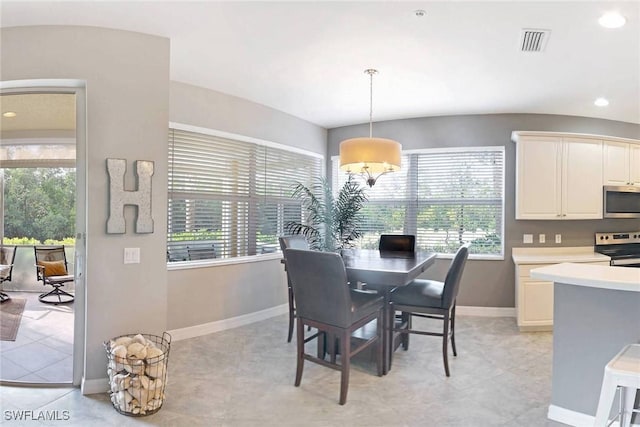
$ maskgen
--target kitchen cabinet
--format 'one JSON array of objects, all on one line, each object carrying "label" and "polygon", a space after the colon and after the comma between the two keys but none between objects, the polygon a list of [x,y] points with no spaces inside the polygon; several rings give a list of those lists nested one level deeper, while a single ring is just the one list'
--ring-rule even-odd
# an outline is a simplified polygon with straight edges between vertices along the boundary
[{"label": "kitchen cabinet", "polygon": [[515,265],[515,300],[517,325],[520,331],[548,331],[553,329],[553,307],[554,287],[553,282],[537,279],[531,277],[531,270],[564,262],[581,263],[600,265],[609,265],[609,260],[606,256],[593,252],[593,247],[581,247],[577,248],[513,248],[513,258]]},{"label": "kitchen cabinet", "polygon": [[604,185],[633,185],[640,186],[640,144],[636,144],[617,141],[604,141],[603,153]]},{"label": "kitchen cabinet", "polygon": [[593,138],[568,137],[530,133],[532,134],[517,136],[516,191],[516,219],[545,219],[549,220],[584,219],[602,219],[602,173],[603,167],[602,140]]}]

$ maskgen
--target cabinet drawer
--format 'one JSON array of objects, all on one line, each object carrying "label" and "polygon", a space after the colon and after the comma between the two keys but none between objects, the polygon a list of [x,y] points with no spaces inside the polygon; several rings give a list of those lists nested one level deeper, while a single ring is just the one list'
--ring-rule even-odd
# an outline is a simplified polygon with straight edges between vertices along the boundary
[{"label": "cabinet drawer", "polygon": [[545,267],[554,264],[525,264],[523,265],[518,265],[518,275],[519,277],[528,278],[530,277],[530,270]]}]

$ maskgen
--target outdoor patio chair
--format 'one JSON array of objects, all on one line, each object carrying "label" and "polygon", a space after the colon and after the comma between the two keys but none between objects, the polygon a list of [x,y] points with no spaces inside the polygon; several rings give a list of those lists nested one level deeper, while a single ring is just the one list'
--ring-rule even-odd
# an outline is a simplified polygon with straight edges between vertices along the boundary
[{"label": "outdoor patio chair", "polygon": [[9,300],[10,298],[6,293],[2,291],[2,284],[7,281],[11,281],[12,277],[13,264],[15,263],[16,246],[2,246],[0,249],[0,303]]},{"label": "outdoor patio chair", "polygon": [[55,304],[68,303],[74,301],[74,296],[61,288],[65,283],[74,282],[74,276],[68,273],[68,267],[64,245],[59,246],[34,246],[34,251],[36,263],[37,280],[42,282],[45,286],[49,285],[53,287],[52,291],[41,294],[38,298],[42,303]]}]

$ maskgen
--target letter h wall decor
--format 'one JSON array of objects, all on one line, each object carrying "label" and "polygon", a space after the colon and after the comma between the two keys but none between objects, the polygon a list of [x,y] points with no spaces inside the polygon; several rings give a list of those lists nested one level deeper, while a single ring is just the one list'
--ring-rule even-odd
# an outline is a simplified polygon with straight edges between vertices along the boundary
[{"label": "letter h wall decor", "polygon": [[126,159],[107,159],[107,169],[110,183],[109,188],[109,217],[107,223],[107,234],[122,234],[126,232],[124,205],[132,205],[137,207],[137,216],[135,226],[135,233],[154,233],[154,222],[151,214],[152,198],[152,177],[154,173],[154,161],[138,160],[134,161],[137,187],[136,191],[128,191],[124,189],[124,180],[126,169]]}]

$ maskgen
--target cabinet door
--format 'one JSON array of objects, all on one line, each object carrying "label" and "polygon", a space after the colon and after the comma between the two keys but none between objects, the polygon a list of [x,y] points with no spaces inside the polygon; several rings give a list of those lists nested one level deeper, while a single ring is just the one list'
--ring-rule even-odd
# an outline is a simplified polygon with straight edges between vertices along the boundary
[{"label": "cabinet door", "polygon": [[629,153],[630,163],[630,181],[631,185],[640,186],[640,145],[633,144],[629,144],[630,146]]},{"label": "cabinet door", "polygon": [[560,219],[561,209],[561,152],[562,144],[561,139],[548,137],[532,137],[517,143],[516,202],[516,219]]},{"label": "cabinet door", "polygon": [[522,308],[522,321],[523,325],[553,325],[553,282],[524,280],[522,286],[523,298],[525,302]]},{"label": "cabinet door", "polygon": [[630,144],[626,143],[610,141],[605,141],[603,145],[603,163],[604,185],[628,185],[629,179],[629,171],[630,163],[629,159],[630,151]]},{"label": "cabinet door", "polygon": [[603,205],[602,180],[603,182],[602,141],[572,138],[566,138],[563,150],[562,193],[562,219],[602,219]]}]

